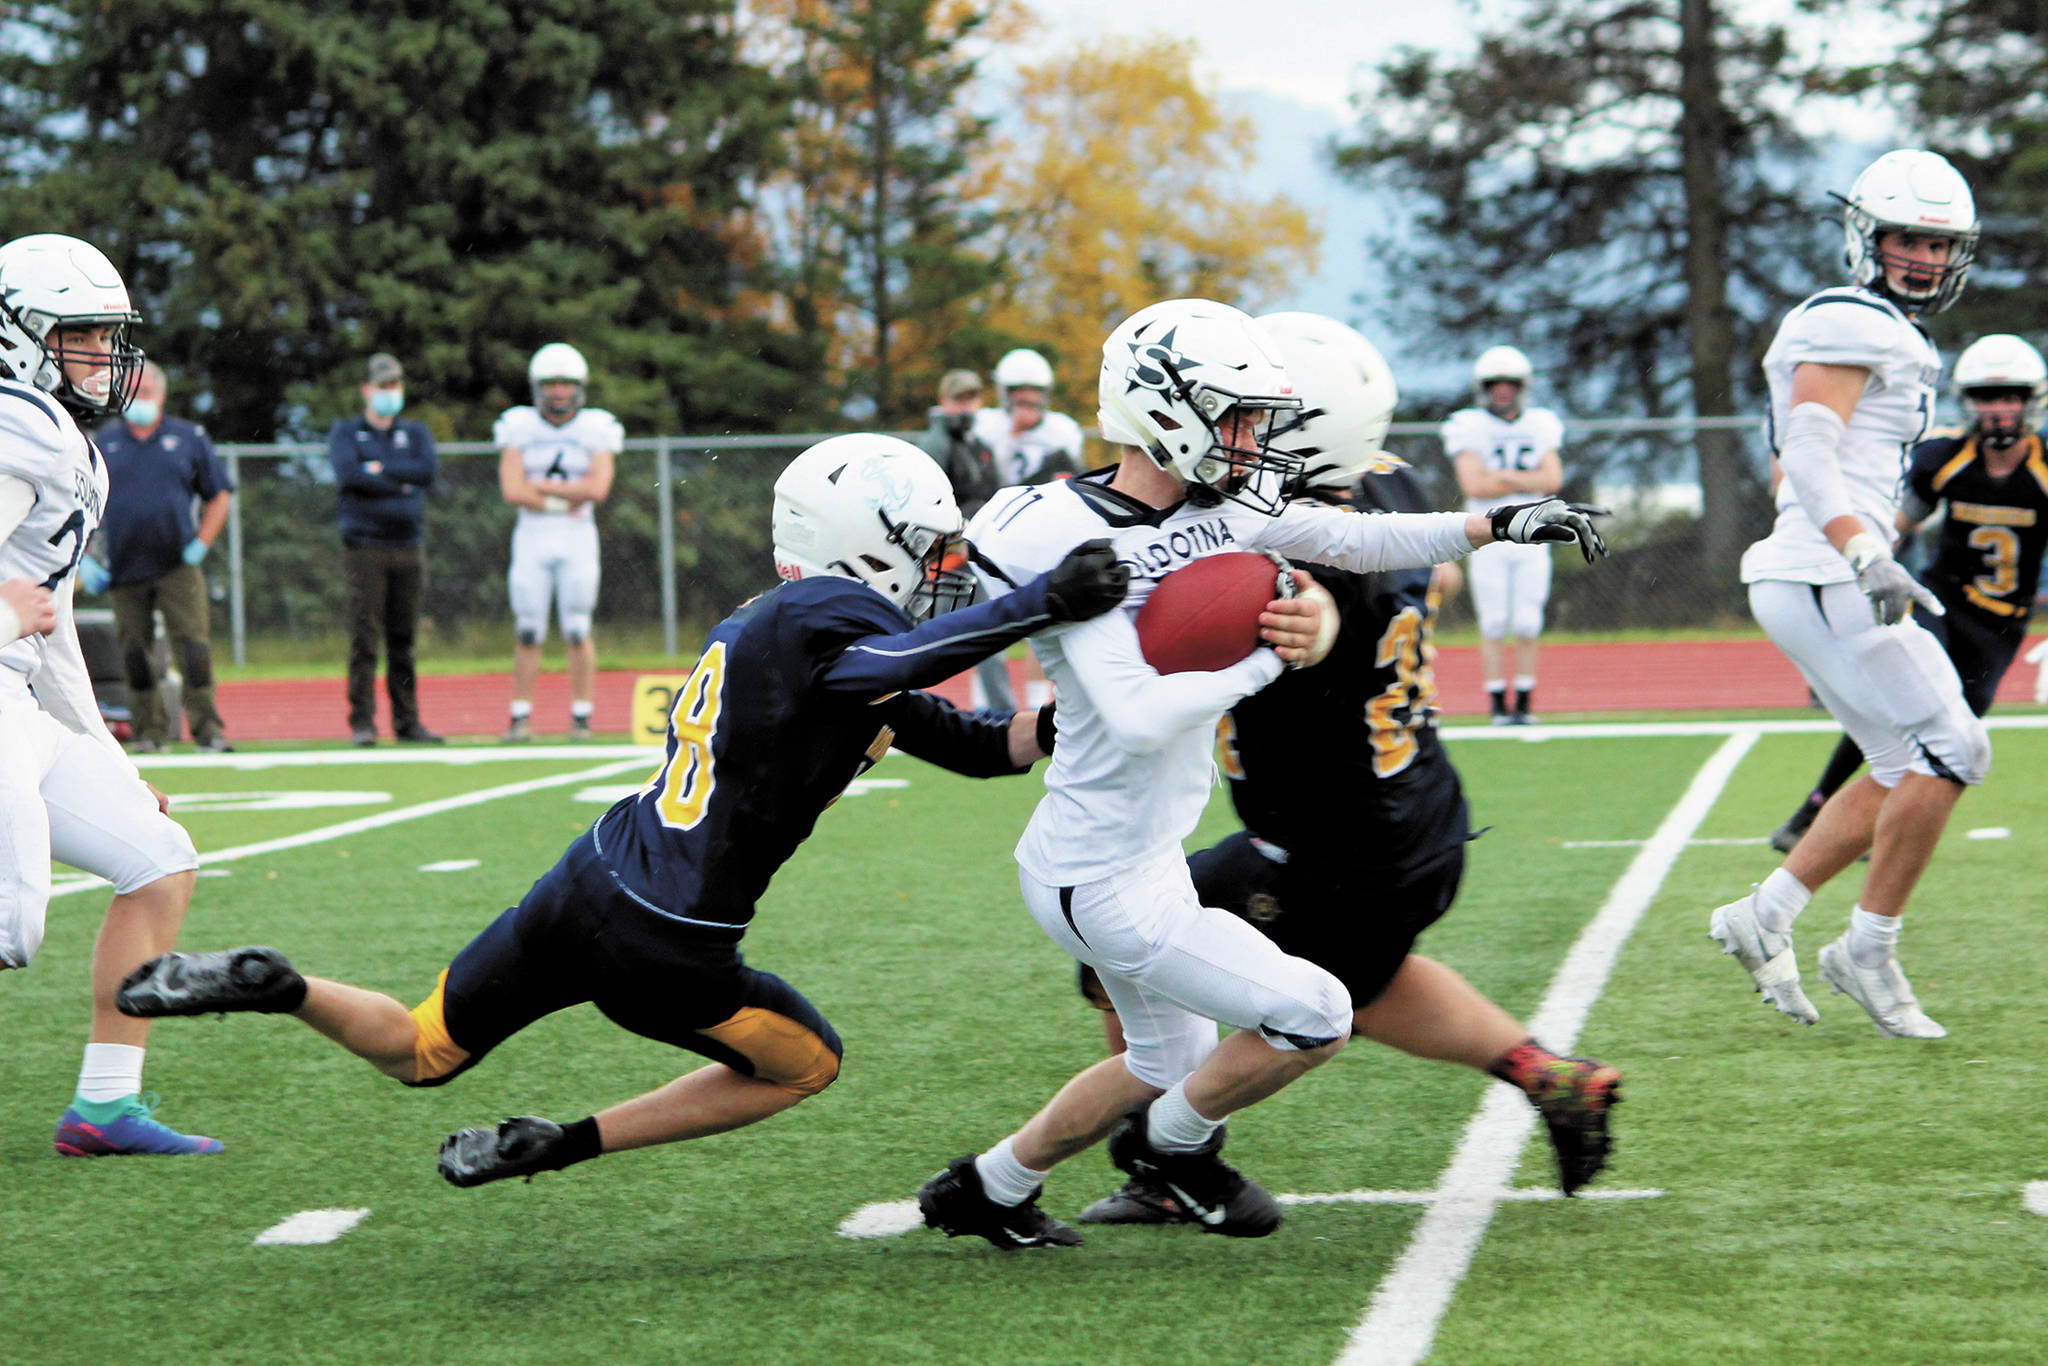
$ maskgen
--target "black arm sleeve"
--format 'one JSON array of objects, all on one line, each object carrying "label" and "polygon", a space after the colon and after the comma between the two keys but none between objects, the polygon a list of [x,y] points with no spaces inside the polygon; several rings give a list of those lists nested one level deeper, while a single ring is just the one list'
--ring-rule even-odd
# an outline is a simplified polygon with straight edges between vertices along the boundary
[{"label": "black arm sleeve", "polygon": [[[1044,575],[1001,598],[950,612],[905,631],[862,635],[821,660],[814,675],[817,685],[828,692],[874,697],[935,685],[1050,624]],[[880,595],[866,589],[875,612],[894,611]]]}]

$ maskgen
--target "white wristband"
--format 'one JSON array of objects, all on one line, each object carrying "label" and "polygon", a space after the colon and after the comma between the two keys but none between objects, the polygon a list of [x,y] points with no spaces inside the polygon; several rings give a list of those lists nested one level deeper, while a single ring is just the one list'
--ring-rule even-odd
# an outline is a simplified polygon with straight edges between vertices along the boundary
[{"label": "white wristband", "polygon": [[1842,551],[1853,569],[1859,576],[1873,563],[1879,559],[1891,559],[1890,550],[1874,535],[1867,530],[1857,532],[1844,545]]},{"label": "white wristband", "polygon": [[0,644],[10,643],[20,638],[23,633],[21,621],[15,611],[4,602],[0,602]]}]

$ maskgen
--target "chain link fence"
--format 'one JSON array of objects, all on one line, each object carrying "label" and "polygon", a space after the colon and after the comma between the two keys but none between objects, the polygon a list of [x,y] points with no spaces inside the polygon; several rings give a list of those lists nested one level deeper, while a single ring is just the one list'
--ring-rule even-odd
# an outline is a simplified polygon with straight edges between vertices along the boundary
[{"label": "chain link fence", "polygon": [[[772,484],[790,458],[828,433],[766,436],[639,438],[624,443],[610,499],[598,510],[604,570],[597,621],[612,636],[672,655],[693,645],[703,629],[774,580],[768,533]],[[1614,508],[1606,530],[1614,555],[1595,568],[1559,551],[1549,619],[1553,631],[1744,626],[1748,615],[1731,567],[1711,571],[1704,565],[1695,441],[1705,427],[1737,428],[1754,458],[1754,487],[1745,499],[1745,538],[1767,530],[1770,515],[1760,423],[1748,420],[1583,421],[1568,428],[1566,495]],[[345,618],[333,481],[323,445],[220,446],[238,485],[223,558],[209,567],[236,663],[247,663],[251,644],[338,640]],[[440,480],[428,499],[428,586],[422,609],[422,651],[458,647],[485,653],[510,644],[506,580],[514,512],[498,495],[496,448],[472,442],[443,444]],[[1433,423],[1400,423],[1390,433],[1389,447],[1413,463],[1439,508],[1463,505]],[[1446,606],[1446,626],[1454,631],[1470,622],[1469,600],[1462,594]]]}]

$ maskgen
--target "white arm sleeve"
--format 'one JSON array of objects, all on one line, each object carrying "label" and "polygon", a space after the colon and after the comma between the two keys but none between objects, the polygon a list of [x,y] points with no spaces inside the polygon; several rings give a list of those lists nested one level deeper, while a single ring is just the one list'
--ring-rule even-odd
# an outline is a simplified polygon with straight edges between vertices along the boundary
[{"label": "white arm sleeve", "polygon": [[100,713],[78,637],[73,609],[74,577],[67,577],[54,594],[57,623],[45,640],[41,661],[30,681],[41,707],[72,731],[99,741],[119,757],[128,771],[134,771],[132,762],[108,730]]},{"label": "white arm sleeve", "polygon": [[[33,486],[26,481],[15,476],[0,474],[0,544],[4,542],[22,522],[33,508],[36,496]],[[6,645],[24,635],[24,626],[10,607],[0,603],[0,645]]]},{"label": "white arm sleeve", "polygon": [[1791,408],[1778,456],[1782,469],[1810,522],[1820,531],[1836,518],[1855,515],[1836,452],[1847,429],[1843,419],[1824,404],[1808,401]]},{"label": "white arm sleeve", "polygon": [[1115,610],[1064,631],[1059,642],[1092,707],[1102,719],[1112,742],[1129,754],[1153,753],[1189,730],[1210,727],[1236,703],[1280,676],[1285,666],[1272,649],[1257,648],[1245,660],[1220,671],[1160,675],[1144,661],[1132,619],[1124,611]]},{"label": "white arm sleeve", "polygon": [[1329,565],[1352,572],[1367,573],[1391,569],[1427,567],[1467,555],[1475,548],[1464,531],[1468,513],[1361,514],[1305,503],[1291,503],[1261,528],[1256,544],[1294,559]]}]

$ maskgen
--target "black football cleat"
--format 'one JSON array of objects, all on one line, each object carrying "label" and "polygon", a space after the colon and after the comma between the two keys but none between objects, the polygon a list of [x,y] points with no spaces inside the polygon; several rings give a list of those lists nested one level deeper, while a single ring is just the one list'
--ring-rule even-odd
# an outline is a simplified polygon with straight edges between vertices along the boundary
[{"label": "black football cleat", "polygon": [[1165,1192],[1182,1208],[1186,1216],[1205,1231],[1235,1237],[1263,1237],[1275,1231],[1283,1219],[1280,1205],[1265,1189],[1219,1158],[1225,1131],[1220,1126],[1200,1149],[1190,1152],[1166,1152],[1155,1149],[1147,1139],[1145,1111],[1135,1111],[1120,1121],[1109,1137],[1109,1153],[1114,1164],[1126,1174]]},{"label": "black football cleat", "polygon": [[955,1159],[919,1189],[918,1206],[926,1224],[950,1237],[974,1235],[985,1239],[1001,1251],[1015,1251],[1029,1248],[1079,1246],[1084,1240],[1077,1231],[1045,1214],[1037,1205],[1037,1192],[1016,1207],[999,1204],[985,1194],[972,1154]]},{"label": "black football cleat", "polygon": [[1131,1178],[1115,1191],[1089,1205],[1077,1218],[1077,1222],[1086,1225],[1158,1225],[1195,1223],[1195,1219],[1165,1190],[1155,1182],[1147,1179]]},{"label": "black football cleat", "polygon": [[1620,1103],[1622,1075],[1618,1069],[1588,1058],[1560,1058],[1544,1067],[1541,1088],[1528,1097],[1545,1123],[1558,1163],[1560,1188],[1569,1197],[1593,1180],[1606,1167],[1612,1148],[1610,1120],[1613,1107]]},{"label": "black football cleat", "polygon": [[125,1015],[150,1018],[237,1012],[289,1013],[299,1008],[306,996],[306,982],[277,949],[259,946],[212,952],[164,954],[141,965],[125,977],[115,995],[116,1008]]},{"label": "black football cleat", "polygon": [[559,1170],[564,1164],[560,1150],[565,1135],[562,1127],[549,1120],[533,1116],[509,1117],[494,1127],[472,1127],[448,1136],[441,1144],[437,1168],[441,1176],[454,1186],[466,1188],[514,1177],[530,1178],[541,1172]]}]

